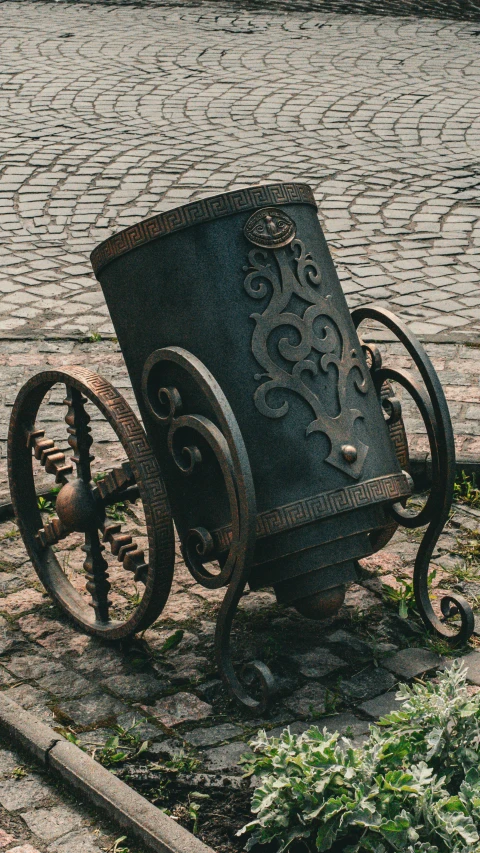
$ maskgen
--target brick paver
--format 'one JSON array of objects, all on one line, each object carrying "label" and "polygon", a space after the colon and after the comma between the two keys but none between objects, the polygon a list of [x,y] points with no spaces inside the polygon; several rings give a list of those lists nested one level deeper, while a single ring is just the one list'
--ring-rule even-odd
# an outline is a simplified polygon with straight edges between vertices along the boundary
[{"label": "brick paver", "polygon": [[256,182],[299,179],[313,185],[323,222],[351,306],[375,299],[394,308],[422,335],[473,339],[480,333],[478,160],[480,144],[478,27],[473,23],[429,19],[369,17],[299,10],[292,2],[288,14],[282,9],[244,11],[237,5],[203,3],[154,8],[8,2],[1,5],[0,184],[0,334],[38,332],[69,334],[112,331],[104,304],[89,267],[88,253],[99,240],[135,220],[201,196]]}]

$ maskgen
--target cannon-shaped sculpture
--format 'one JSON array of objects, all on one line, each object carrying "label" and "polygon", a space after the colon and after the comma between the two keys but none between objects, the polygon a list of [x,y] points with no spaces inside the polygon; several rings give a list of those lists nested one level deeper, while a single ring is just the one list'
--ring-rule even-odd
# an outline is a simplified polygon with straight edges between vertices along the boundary
[{"label": "cannon-shaped sculpture", "polygon": [[[67,368],[39,373],[24,385],[13,408],[9,438],[9,469],[11,494],[23,539],[40,579],[59,606],[85,631],[107,639],[122,639],[145,629],[159,616],[169,596],[174,566],[174,520],[186,564],[196,582],[208,588],[226,587],[216,626],[215,646],[219,671],[234,698],[251,711],[264,709],[275,683],[266,664],[255,660],[240,679],[231,663],[230,636],[233,617],[244,590],[273,587],[278,601],[315,620],[333,614],[343,602],[345,585],[357,578],[357,561],[383,547],[398,526],[426,527],[414,566],[415,603],[426,625],[452,643],[464,643],[474,629],[470,605],[457,594],[444,594],[438,615],[429,600],[428,575],[430,559],[449,512],[455,469],[453,434],[446,401],[432,364],[415,336],[391,312],[371,305],[349,312],[318,218],[312,191],[307,185],[291,183],[253,187],[197,201],[138,223],[103,242],[91,253],[93,268],[103,290],[146,431],[122,396],[105,380],[85,368]],[[426,425],[432,460],[432,487],[428,498],[417,514],[405,506],[412,489],[406,433],[392,383],[400,385],[416,404]],[[90,418],[84,406],[89,398],[115,430],[128,459],[97,482],[92,479]],[[68,459],[36,424],[37,410],[52,386],[60,381],[66,385],[67,431],[74,454]],[[380,322],[401,341],[415,365],[416,373],[383,367],[378,348],[359,339],[357,328],[364,319]],[[143,591],[126,619],[116,619],[111,607],[106,548],[110,548],[126,572],[131,572]],[[57,560],[55,546],[71,531],[84,534],[86,600]],[[148,555],[108,512],[109,504],[142,498],[148,535]],[[31,458],[35,457],[60,485],[55,516],[45,523],[37,506]],[[256,696],[251,695],[252,673],[258,677]]]}]

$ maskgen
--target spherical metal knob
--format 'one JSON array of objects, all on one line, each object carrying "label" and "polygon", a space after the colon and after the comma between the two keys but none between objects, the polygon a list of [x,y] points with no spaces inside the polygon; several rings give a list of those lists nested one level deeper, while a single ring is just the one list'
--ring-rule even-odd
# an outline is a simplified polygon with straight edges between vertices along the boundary
[{"label": "spherical metal knob", "polygon": [[323,590],[292,602],[295,609],[305,617],[315,620],[321,620],[333,615],[337,612],[344,602],[345,596],[345,585],[338,586]]},{"label": "spherical metal knob", "polygon": [[347,445],[342,445],[342,454],[344,458],[348,463],[353,464],[357,459],[357,449],[353,445],[349,445],[345,444]]},{"label": "spherical metal knob", "polygon": [[56,502],[56,511],[62,523],[67,530],[81,532],[85,532],[95,524],[96,516],[96,506],[89,486],[82,479],[76,479],[65,484],[59,492]]}]

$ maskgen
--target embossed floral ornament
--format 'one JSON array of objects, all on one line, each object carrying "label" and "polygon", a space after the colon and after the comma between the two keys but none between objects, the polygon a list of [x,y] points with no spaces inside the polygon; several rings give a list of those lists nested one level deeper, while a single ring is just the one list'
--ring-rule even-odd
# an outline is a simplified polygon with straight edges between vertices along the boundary
[{"label": "embossed floral ornament", "polygon": [[259,247],[272,248],[281,247],[286,245],[292,241],[296,233],[296,229],[295,224],[292,219],[279,208],[271,207],[267,207],[256,211],[248,220],[244,229],[244,233],[248,240]]},{"label": "embossed floral ornament", "polygon": [[[249,252],[244,285],[247,294],[257,300],[265,298],[271,292],[271,299],[262,314],[255,313],[250,316],[255,322],[251,345],[253,356],[265,372],[254,377],[263,381],[256,389],[254,399],[257,409],[268,418],[283,418],[290,409],[287,392],[280,401],[271,394],[275,391],[289,392],[304,400],[314,412],[314,418],[306,429],[306,436],[319,431],[330,440],[330,451],[325,461],[355,479],[360,477],[369,447],[357,437],[353,446],[355,420],[364,418],[362,412],[348,404],[349,387],[364,395],[368,390],[366,367],[350,344],[341,312],[323,284],[318,265],[301,240],[293,239],[290,244],[270,252],[254,249]],[[326,398],[336,398],[335,413],[326,404]],[[275,331],[285,329],[285,336],[272,335]],[[323,381],[314,387],[312,380],[322,377]],[[292,341],[292,330],[298,341]]]}]

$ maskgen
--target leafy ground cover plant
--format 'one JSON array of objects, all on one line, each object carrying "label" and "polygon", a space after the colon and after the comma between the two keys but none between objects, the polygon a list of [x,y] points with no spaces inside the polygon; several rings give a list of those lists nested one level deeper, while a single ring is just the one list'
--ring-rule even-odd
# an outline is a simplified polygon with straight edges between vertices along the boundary
[{"label": "leafy ground cover plant", "polygon": [[246,849],[272,842],[278,852],[298,849],[342,853],[480,853],[480,694],[470,696],[467,690],[465,670],[460,663],[454,662],[448,670],[439,674],[436,682],[402,685],[397,696],[399,708],[370,728],[370,735],[362,748],[354,748],[348,738],[314,727],[298,737],[286,729],[279,738],[268,738],[263,730],[251,743],[255,757],[243,759],[248,773],[260,777],[252,802],[252,812],[257,816],[239,832],[249,834]]}]

